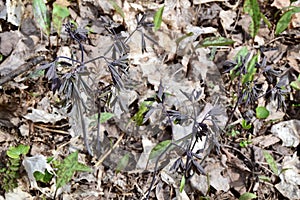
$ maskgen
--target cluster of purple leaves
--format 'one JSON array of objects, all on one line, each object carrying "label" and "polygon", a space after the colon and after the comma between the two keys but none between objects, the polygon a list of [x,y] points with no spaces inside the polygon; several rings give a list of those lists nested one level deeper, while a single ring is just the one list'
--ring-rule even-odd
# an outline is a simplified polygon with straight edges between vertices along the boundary
[{"label": "cluster of purple leaves", "polygon": [[[286,76],[283,76],[284,73],[280,70],[275,69],[272,65],[267,65],[267,57],[261,52],[263,56],[261,63],[256,63],[255,67],[256,67],[258,72],[254,79],[250,81],[243,83],[241,81],[241,77],[247,74],[248,72],[246,67],[249,54],[246,57],[236,58],[241,60],[240,65],[238,65],[238,60],[231,61],[227,61],[223,64],[226,69],[225,72],[232,72],[237,75],[238,84],[233,84],[236,86],[235,91],[237,91],[238,100],[237,101],[237,105],[255,105],[258,99],[264,97],[270,97],[266,99],[270,101],[274,99],[277,103],[277,110],[280,109],[286,110],[285,96],[289,93],[288,87],[289,88],[288,84],[286,81]],[[263,82],[260,82],[261,76],[264,76],[269,86],[268,90],[264,94],[262,87]]]},{"label": "cluster of purple leaves", "polygon": [[[202,140],[203,136],[208,136],[211,132],[213,128],[216,131],[221,131],[217,125],[215,115],[219,115],[220,111],[219,107],[214,107],[204,116],[202,121],[200,122],[197,121],[197,114],[194,107],[199,106],[197,100],[201,95],[202,91],[198,91],[194,90],[190,93],[185,92],[181,91],[192,104],[193,106],[195,116],[191,116],[186,114],[182,114],[180,111],[172,109],[168,109],[166,105],[164,104],[167,97],[163,90],[164,90],[162,83],[160,83],[156,96],[152,98],[147,99],[147,101],[156,101],[155,106],[148,106],[148,112],[145,114],[143,123],[145,123],[150,117],[154,110],[158,109],[162,109],[162,122],[165,117],[167,120],[169,125],[176,124],[182,125],[189,120],[189,122],[193,123],[192,133],[190,133],[190,137],[186,137],[186,141],[179,145],[176,141],[171,142],[156,160],[154,172],[156,172],[158,167],[158,162],[161,157],[173,146],[177,147],[182,153],[175,161],[169,171],[177,172],[183,175],[187,180],[195,174],[205,174],[205,170],[202,166],[203,160],[203,153],[204,149],[195,149],[196,143]],[[147,198],[145,199],[149,199],[150,193],[154,183],[155,177],[155,173],[154,173],[151,185],[148,191]],[[219,149],[220,145],[217,141],[214,140],[212,145]],[[208,128],[207,121],[211,121],[213,125],[212,129]]]}]

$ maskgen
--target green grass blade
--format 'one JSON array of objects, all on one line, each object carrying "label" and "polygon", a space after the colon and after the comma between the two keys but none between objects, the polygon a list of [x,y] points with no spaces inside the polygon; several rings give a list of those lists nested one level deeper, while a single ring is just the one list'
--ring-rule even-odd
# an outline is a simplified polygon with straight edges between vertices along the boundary
[{"label": "green grass blade", "polygon": [[290,10],[284,13],[281,17],[277,23],[276,27],[275,34],[278,35],[284,31],[288,26],[291,20],[293,14],[300,12],[300,7],[295,7]]},{"label": "green grass blade", "polygon": [[109,0],[110,3],[118,14],[124,19],[125,17],[125,15],[122,9],[115,1],[111,0]]},{"label": "green grass blade", "polygon": [[181,193],[184,189],[186,181],[185,177],[183,174],[180,184],[180,191]]},{"label": "green grass blade", "polygon": [[52,17],[53,25],[56,30],[59,36],[61,32],[61,30],[62,24],[64,19],[70,15],[70,13],[67,7],[65,6],[59,5],[61,4],[54,3],[53,6],[53,10]]},{"label": "green grass blade", "polygon": [[162,17],[164,9],[164,5],[163,7],[159,8],[157,12],[155,13],[154,18],[154,30],[156,31],[160,28],[162,21]]},{"label": "green grass blade", "polygon": [[263,155],[267,162],[270,168],[274,174],[278,176],[279,175],[279,171],[275,160],[274,159],[271,154],[266,151],[263,151]]},{"label": "green grass blade", "polygon": [[250,25],[250,35],[254,38],[258,32],[259,28],[260,28],[260,24],[261,14],[258,2],[257,0],[246,0],[244,3],[244,12],[248,13],[251,16],[252,20],[251,24]]},{"label": "green grass blade", "polygon": [[228,46],[234,44],[234,41],[233,40],[222,37],[209,37],[207,38],[206,38],[202,41],[200,45],[201,47],[216,46]]},{"label": "green grass blade", "polygon": [[166,140],[164,141],[163,141],[157,144],[151,151],[149,156],[149,160],[153,159],[157,157],[165,151],[171,143],[171,140]]},{"label": "green grass blade", "polygon": [[40,27],[43,32],[48,36],[50,35],[50,18],[49,13],[48,11],[45,3],[44,0],[33,0],[33,8],[34,18],[37,23]]}]

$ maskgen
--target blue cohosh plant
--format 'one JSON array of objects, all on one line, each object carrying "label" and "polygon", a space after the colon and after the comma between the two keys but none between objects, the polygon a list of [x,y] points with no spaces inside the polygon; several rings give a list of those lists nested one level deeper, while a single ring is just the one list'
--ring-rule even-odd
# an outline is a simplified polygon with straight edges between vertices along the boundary
[{"label": "blue cohosh plant", "polygon": [[[237,98],[234,106],[228,120],[227,125],[232,119],[234,113],[238,106],[243,105],[247,106],[250,108],[257,105],[257,99],[264,97],[268,101],[273,101],[277,102],[277,109],[286,109],[285,97],[289,91],[289,86],[284,73],[278,69],[274,69],[271,65],[267,65],[266,55],[264,57],[264,50],[262,47],[260,50],[249,52],[245,46],[236,54],[235,60],[231,61],[226,61],[224,65],[226,69],[225,72],[230,73],[231,80],[237,82],[233,88],[236,93]],[[264,92],[262,87],[263,83],[261,80],[266,80],[268,84],[268,89]]]},{"label": "blue cohosh plant", "polygon": [[[133,118],[139,126],[146,123],[155,111],[159,110],[161,113],[159,121],[164,122],[164,126],[171,126],[172,138],[175,133],[172,128],[176,125],[187,126],[188,124],[192,124],[191,132],[178,139],[165,140],[157,144],[150,153],[149,158],[151,160],[155,160],[155,166],[151,184],[147,194],[146,194],[145,199],[149,199],[152,189],[154,185],[158,170],[160,166],[159,163],[162,159],[163,156],[172,151],[181,152],[178,157],[172,165],[170,171],[178,173],[182,175],[181,187],[181,191],[183,190],[184,186],[195,173],[200,174],[205,174],[204,168],[202,166],[206,157],[212,149],[216,149],[218,153],[220,145],[218,142],[218,135],[220,132],[219,126],[217,125],[218,119],[215,117],[221,113],[219,107],[214,107],[203,117],[201,121],[197,120],[201,111],[200,109],[199,101],[202,91],[198,91],[194,90],[190,93],[188,93],[181,91],[191,104],[192,114],[186,113],[173,108],[169,108],[165,103],[167,98],[173,98],[165,92],[161,82],[160,84],[157,93],[154,97],[149,98],[144,101],[148,103],[141,104],[140,111]],[[205,147],[202,149],[196,149],[197,142],[202,141],[205,136]],[[210,122],[211,126],[206,123]],[[207,153],[204,153],[205,149]]]},{"label": "blue cohosh plant", "polygon": [[[51,83],[51,87],[52,91],[57,92],[64,99],[65,105],[70,108],[69,111],[73,119],[75,119],[77,128],[75,130],[82,132],[86,149],[90,155],[95,155],[91,146],[88,140],[87,124],[85,123],[84,116],[90,115],[94,113],[98,113],[97,132],[96,144],[93,144],[95,150],[100,152],[100,139],[99,141],[101,112],[104,110],[103,106],[108,104],[112,93],[116,88],[117,92],[124,89],[124,85],[122,79],[122,75],[127,74],[128,68],[128,62],[127,58],[129,50],[127,43],[133,34],[137,32],[141,34],[141,40],[142,52],[146,51],[146,46],[145,37],[154,42],[150,37],[145,34],[144,29],[154,26],[150,22],[146,22],[146,17],[143,13],[136,16],[137,28],[125,38],[119,33],[116,30],[113,22],[103,17],[103,24],[108,33],[113,37],[113,44],[110,46],[105,54],[89,60],[85,60],[83,45],[87,38],[87,30],[83,28],[78,28],[75,24],[71,23],[65,24],[65,31],[70,35],[68,36],[78,44],[78,49],[81,54],[79,59],[72,57],[59,56],[53,61],[38,68],[41,70],[46,70],[45,76]],[[90,75],[87,64],[101,59],[104,60],[110,73],[113,84],[104,86],[99,83],[95,83],[95,81]],[[62,66],[68,71],[60,75],[57,70],[58,66]],[[82,92],[86,95],[91,106],[83,99]],[[70,63],[60,61],[62,59],[68,60]],[[95,88],[98,84],[100,86]]]}]

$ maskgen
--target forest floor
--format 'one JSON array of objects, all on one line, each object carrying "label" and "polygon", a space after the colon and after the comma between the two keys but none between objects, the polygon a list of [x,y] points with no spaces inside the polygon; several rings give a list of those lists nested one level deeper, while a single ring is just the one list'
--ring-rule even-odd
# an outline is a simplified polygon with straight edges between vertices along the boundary
[{"label": "forest floor", "polygon": [[[300,66],[300,1],[274,0],[263,1],[247,0],[253,5],[247,8],[244,1],[208,0],[156,0],[146,1],[116,0],[90,1],[86,0],[70,1],[62,0],[48,1],[45,8],[50,12],[51,29],[46,27],[46,22],[37,17],[37,12],[43,13],[43,7],[32,3],[41,1],[0,1],[0,199],[156,199],[160,200],[177,199],[187,200],[202,199],[300,199]],[[284,23],[279,21],[285,15],[290,15]],[[63,9],[54,12],[56,5]],[[278,32],[281,24],[287,27]],[[69,15],[64,16],[64,7]],[[39,180],[36,172],[41,172]],[[60,18],[53,17],[55,12]],[[159,9],[163,15],[159,18]],[[258,16],[258,22],[252,20]]]}]

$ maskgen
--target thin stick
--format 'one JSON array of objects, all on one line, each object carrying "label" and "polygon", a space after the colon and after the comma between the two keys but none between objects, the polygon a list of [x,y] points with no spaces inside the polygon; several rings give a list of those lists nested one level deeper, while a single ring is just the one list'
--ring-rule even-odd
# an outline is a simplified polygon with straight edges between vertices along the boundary
[{"label": "thin stick", "polygon": [[118,139],[116,143],[114,144],[112,148],[107,151],[104,155],[94,166],[97,167],[102,164],[102,163],[111,153],[119,144],[123,138],[125,134],[126,133],[122,133],[122,134]]},{"label": "thin stick", "polygon": [[35,124],[33,124],[34,127],[39,129],[51,132],[56,133],[65,134],[69,134],[69,132],[65,131],[52,129],[45,127]]}]

